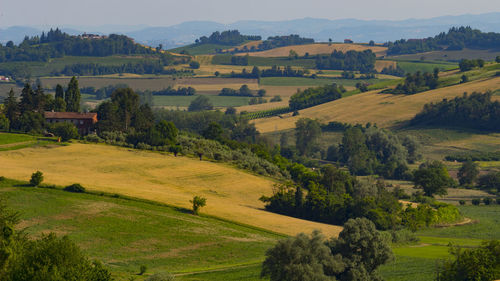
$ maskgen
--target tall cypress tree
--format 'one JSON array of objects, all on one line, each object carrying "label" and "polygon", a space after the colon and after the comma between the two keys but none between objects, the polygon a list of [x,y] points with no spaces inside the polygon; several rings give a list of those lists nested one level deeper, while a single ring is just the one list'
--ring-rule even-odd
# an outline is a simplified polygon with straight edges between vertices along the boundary
[{"label": "tall cypress tree", "polygon": [[18,122],[16,122],[18,118],[19,112],[19,108],[13,89],[11,88],[7,98],[4,102],[5,111],[5,116],[9,119],[10,127],[9,126],[9,131],[11,131],[12,127]]},{"label": "tall cypress tree", "polygon": [[63,98],[64,100],[64,92],[63,87],[59,84],[56,85],[55,93],[55,97],[56,99],[59,98]]},{"label": "tall cypress tree", "polygon": [[71,112],[79,112],[80,104],[80,92],[78,84],[78,80],[73,76],[70,82],[69,82],[65,97],[66,107],[66,111]]},{"label": "tall cypress tree", "polygon": [[32,111],[34,108],[34,94],[30,84],[26,83],[22,91],[21,96],[21,100],[19,105],[21,113],[23,113],[27,111]]},{"label": "tall cypress tree", "polygon": [[62,112],[66,111],[66,103],[64,97],[64,91],[63,87],[59,84],[57,84],[55,91],[54,110],[58,112]]}]

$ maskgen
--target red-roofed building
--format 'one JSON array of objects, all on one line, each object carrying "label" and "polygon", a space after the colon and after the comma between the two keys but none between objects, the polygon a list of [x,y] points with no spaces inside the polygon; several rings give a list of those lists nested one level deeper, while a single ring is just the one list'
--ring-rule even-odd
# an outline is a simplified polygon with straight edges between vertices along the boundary
[{"label": "red-roofed building", "polygon": [[95,124],[98,120],[97,117],[97,113],[89,113],[67,112],[45,112],[44,115],[46,122],[50,124],[54,123],[65,122],[73,123],[79,131],[79,134],[83,136],[89,134],[92,130]]}]

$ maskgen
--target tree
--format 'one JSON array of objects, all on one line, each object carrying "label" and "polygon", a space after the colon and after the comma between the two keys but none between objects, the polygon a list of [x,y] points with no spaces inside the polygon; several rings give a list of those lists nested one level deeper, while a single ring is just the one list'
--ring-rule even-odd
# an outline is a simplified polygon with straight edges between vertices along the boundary
[{"label": "tree", "polygon": [[198,215],[199,213],[199,209],[202,207],[206,206],[206,198],[201,197],[197,196],[193,196],[195,197],[191,200],[190,199],[190,203],[192,203],[193,209],[193,214]]},{"label": "tree", "polygon": [[257,95],[260,97],[264,97],[266,94],[266,90],[264,89],[260,89],[259,91],[258,89]]},{"label": "tree", "polygon": [[39,171],[37,171],[33,173],[30,180],[30,184],[33,186],[37,186],[41,184],[44,178],[43,175],[43,173]]},{"label": "tree", "polygon": [[201,96],[199,96],[191,102],[188,108],[188,111],[198,111],[211,110],[213,109],[213,105],[210,101],[208,97],[200,95]]},{"label": "tree", "polygon": [[416,187],[423,188],[425,195],[430,196],[439,195],[443,195],[447,194],[446,188],[453,186],[453,180],[450,176],[447,169],[444,164],[438,161],[434,161],[429,163],[423,163],[414,173],[414,182]]},{"label": "tree", "polygon": [[8,94],[8,97],[5,99],[4,104],[4,113],[6,117],[9,121],[9,131],[11,131],[12,127],[16,125],[16,121],[18,120],[19,112],[19,106],[16,100],[14,92],[12,88],[11,89]]},{"label": "tree", "polygon": [[139,96],[130,88],[119,88],[112,93],[111,97],[111,101],[116,107],[116,112],[117,116],[122,124],[121,125],[123,129],[127,130],[131,124],[133,117],[137,115],[139,107]]},{"label": "tree", "polygon": [[248,85],[245,84],[241,86],[239,90],[239,95],[242,96],[253,96],[251,91],[248,86]]},{"label": "tree", "polygon": [[332,238],[327,242],[320,233],[316,231],[310,236],[302,233],[295,237],[280,241],[272,248],[267,251],[261,274],[262,277],[269,276],[271,281],[289,280],[294,281],[310,280],[327,281],[333,280],[358,281],[382,280],[377,273],[378,267],[391,260],[393,255],[390,247],[377,230],[372,222],[365,218],[351,219],[344,224],[344,230],[340,233],[338,238]]},{"label": "tree", "polygon": [[330,38],[328,39],[329,43],[329,46],[331,46],[332,42],[332,38]]},{"label": "tree", "polygon": [[500,56],[498,56],[495,58],[495,62],[500,63]]},{"label": "tree", "polygon": [[300,118],[296,123],[296,130],[295,128],[296,136],[296,145],[297,149],[301,155],[305,155],[311,151],[314,146],[317,139],[321,134],[321,129],[320,125],[318,121],[306,118]]},{"label": "tree", "polygon": [[61,140],[65,142],[70,140],[71,139],[75,139],[79,137],[79,134],[77,129],[73,123],[63,122],[59,122],[61,123],[56,123],[51,125],[50,127],[50,131],[55,135],[61,138]]},{"label": "tree", "polygon": [[460,168],[458,172],[458,177],[460,185],[472,185],[476,180],[479,175],[479,171],[478,166],[475,162],[474,162],[470,160],[464,162]]},{"label": "tree", "polygon": [[8,118],[2,113],[0,111],[0,131],[9,131],[10,129],[10,122]]},{"label": "tree", "polygon": [[368,45],[371,46],[375,46],[375,42],[372,40],[370,40]]},{"label": "tree", "polygon": [[215,122],[211,122],[208,126],[202,133],[203,136],[208,139],[217,140],[219,141],[222,140],[223,134],[224,132],[222,128],[219,124]]},{"label": "tree", "polygon": [[64,99],[64,91],[63,87],[59,84],[57,84],[55,90],[55,99],[59,98]]},{"label": "tree", "polygon": [[175,143],[178,135],[178,130],[174,124],[174,123],[169,121],[163,120],[162,120],[154,127],[156,127],[156,131],[158,131],[161,137],[161,138],[165,139],[170,143]]},{"label": "tree", "polygon": [[500,242],[497,240],[493,240],[488,242],[484,242],[479,248],[469,249],[462,249],[458,247],[451,247],[450,252],[454,259],[445,261],[445,262],[438,271],[437,281],[485,281],[496,280],[500,278]]},{"label": "tree", "polygon": [[73,76],[70,81],[67,89],[65,95],[66,111],[71,112],[79,112],[80,108],[80,98],[81,98],[79,86],[78,85],[78,81],[75,76]]},{"label": "tree", "polygon": [[21,99],[19,105],[21,114],[22,113],[29,111],[33,111],[35,106],[34,105],[34,93],[29,83],[26,83],[21,93]]},{"label": "tree", "polygon": [[189,68],[195,69],[199,69],[200,67],[200,63],[196,61],[191,61],[189,65],[191,67]]}]

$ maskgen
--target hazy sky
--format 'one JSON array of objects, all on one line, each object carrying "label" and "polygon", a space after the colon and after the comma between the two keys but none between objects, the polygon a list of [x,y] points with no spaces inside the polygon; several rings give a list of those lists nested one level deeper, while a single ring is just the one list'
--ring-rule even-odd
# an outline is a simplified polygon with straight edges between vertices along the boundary
[{"label": "hazy sky", "polygon": [[475,14],[490,12],[500,12],[500,0],[346,0],[198,0],[73,0],[0,0],[0,27],[4,27],[16,25],[89,25],[93,26],[106,24],[166,26],[193,20],[209,20],[225,23],[229,23],[239,20],[279,20],[309,17],[333,19],[349,18],[368,19],[384,19],[391,20],[411,18],[427,18],[446,15]]}]

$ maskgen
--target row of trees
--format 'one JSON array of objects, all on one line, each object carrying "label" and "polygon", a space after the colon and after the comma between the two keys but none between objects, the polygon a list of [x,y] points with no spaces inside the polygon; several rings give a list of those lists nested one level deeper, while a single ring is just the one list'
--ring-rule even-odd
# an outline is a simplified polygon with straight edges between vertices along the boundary
[{"label": "row of trees", "polygon": [[371,50],[367,50],[359,52],[355,51],[348,51],[345,53],[335,50],[331,55],[327,56],[317,56],[316,61],[316,68],[319,69],[346,70],[355,71],[359,71],[362,73],[370,73],[374,71],[374,69],[376,58],[375,54]]},{"label": "row of trees", "polygon": [[484,60],[480,59],[470,60],[466,59],[462,59],[459,63],[459,67],[461,72],[472,70],[472,69],[477,67],[481,68],[484,67]]},{"label": "row of trees", "polygon": [[79,63],[65,66],[61,71],[53,71],[51,75],[59,76],[57,75],[74,76],[72,75],[81,76],[90,76],[127,73],[140,74],[171,74],[169,75],[178,74],[193,74],[193,70],[177,70],[173,68],[165,68],[163,64],[158,60],[148,60],[135,63],[129,63],[121,65],[105,65],[93,63]]},{"label": "row of trees", "polygon": [[235,73],[233,70],[230,75],[231,78],[247,78],[258,79],[261,77],[304,77],[310,71],[301,69],[294,69],[290,66],[281,67],[274,65],[270,68],[260,70],[258,66],[253,67],[251,72],[247,72],[244,68],[241,73]]},{"label": "row of trees", "polygon": [[66,55],[77,56],[108,56],[118,54],[126,55],[135,54],[152,54],[157,52],[154,50],[135,43],[132,39],[126,36],[113,34],[99,39],[87,39],[76,36],[71,36],[56,29],[48,32],[47,35],[43,34],[41,38],[37,36],[30,38],[26,37],[23,42],[16,46],[11,40],[4,46],[0,45],[0,62],[19,61],[48,61],[48,59],[62,57]]},{"label": "row of trees", "polygon": [[343,93],[346,91],[342,85],[338,86],[334,82],[334,84],[321,87],[311,88],[301,91],[295,94],[290,98],[289,105],[291,110],[297,110],[306,108],[341,98]]},{"label": "row of trees", "polygon": [[469,96],[466,92],[462,97],[457,97],[450,100],[444,99],[440,102],[426,104],[421,112],[416,115],[410,122],[414,125],[429,125],[452,126],[472,128],[480,130],[500,132],[500,102],[491,100],[492,92],[487,92],[483,94],[479,93],[473,93]]},{"label": "row of trees", "polygon": [[[219,94],[219,96],[238,96],[253,97],[255,96],[249,88],[248,85],[245,84],[241,86],[239,90],[237,90],[229,88],[223,88]],[[256,94],[258,97],[262,97],[266,95],[266,90],[262,89],[259,89]]]},{"label": "row of trees", "polygon": [[201,37],[194,42],[197,44],[211,44],[230,45],[230,46],[234,45],[238,45],[246,41],[250,41],[261,40],[261,36],[243,35],[237,30],[228,30],[221,32],[217,31],[212,33],[209,37],[205,36]]},{"label": "row of trees", "polygon": [[492,32],[484,33],[479,30],[461,26],[463,27],[452,27],[447,33],[443,32],[436,36],[423,39],[411,39],[407,40],[403,39],[386,43],[388,48],[387,55],[408,54],[412,54],[444,49],[451,50],[462,50],[463,48],[480,49],[492,49],[497,48],[500,44],[500,34]]},{"label": "row of trees", "polygon": [[383,91],[383,93],[402,94],[410,95],[429,90],[437,88],[439,84],[439,69],[435,68],[433,73],[424,72],[423,74],[419,71],[413,74],[407,72],[404,82],[399,84],[393,89],[388,89]]}]

